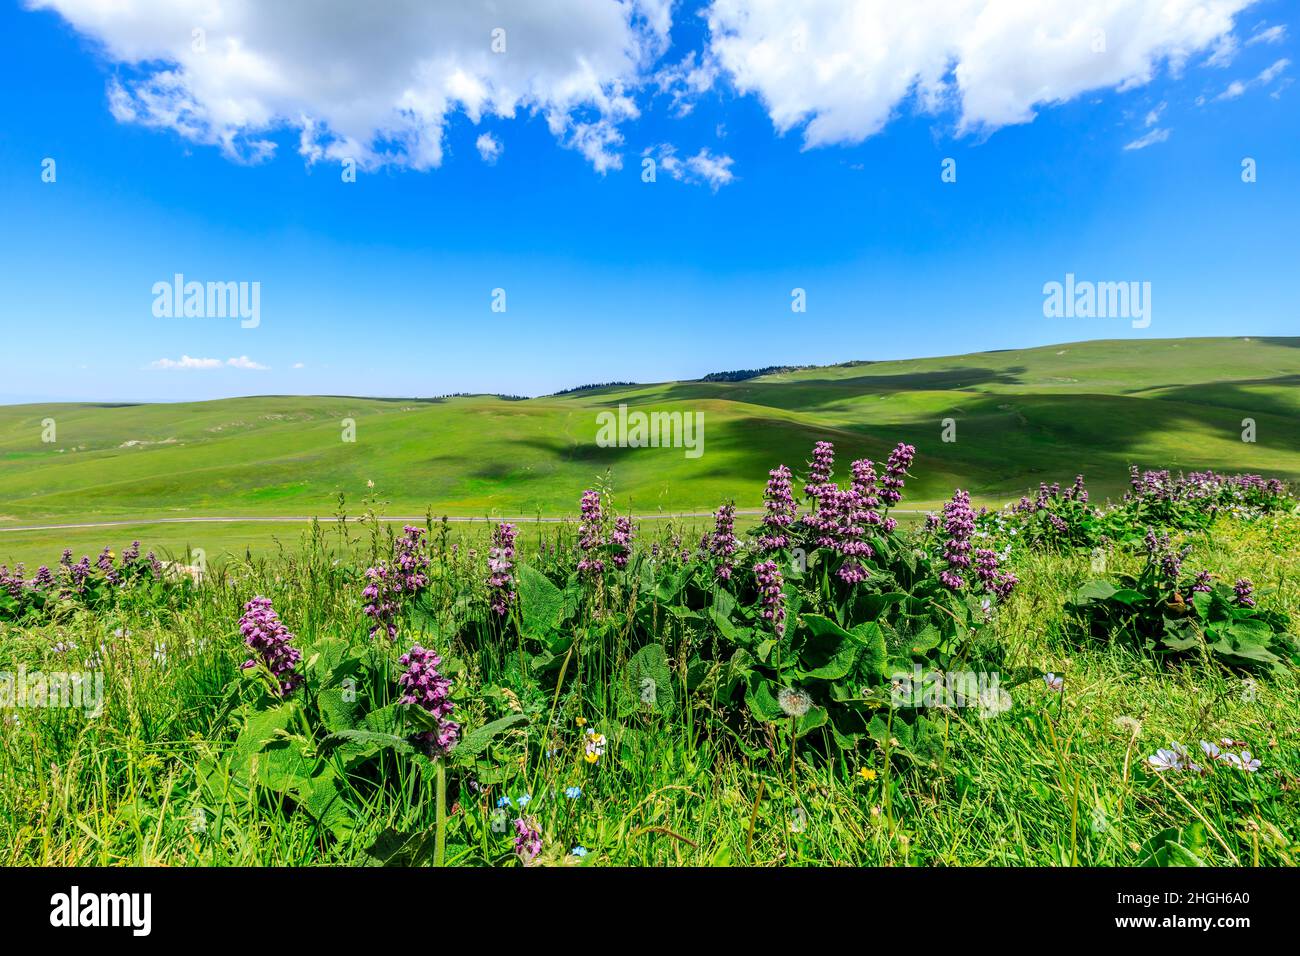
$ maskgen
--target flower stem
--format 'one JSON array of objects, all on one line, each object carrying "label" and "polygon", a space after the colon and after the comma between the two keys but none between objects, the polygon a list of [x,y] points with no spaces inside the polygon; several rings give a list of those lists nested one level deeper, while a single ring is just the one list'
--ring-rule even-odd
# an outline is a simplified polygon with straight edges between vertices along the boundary
[{"label": "flower stem", "polygon": [[437,759],[436,764],[436,819],[434,865],[438,867],[444,867],[446,834],[446,778],[445,763],[444,759]]}]

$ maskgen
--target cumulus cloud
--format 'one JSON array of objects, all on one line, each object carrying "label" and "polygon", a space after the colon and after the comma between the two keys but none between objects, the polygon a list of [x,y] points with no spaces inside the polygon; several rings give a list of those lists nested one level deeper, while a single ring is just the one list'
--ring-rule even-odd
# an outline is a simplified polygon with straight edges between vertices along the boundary
[{"label": "cumulus cloud", "polygon": [[263,365],[252,360],[247,356],[231,358],[223,362],[219,359],[213,358],[198,358],[182,355],[180,359],[163,358],[151,363],[151,368],[165,370],[208,370],[226,367],[248,370],[268,370],[268,366]]},{"label": "cumulus cloud", "polygon": [[731,156],[714,154],[702,147],[695,155],[683,158],[678,156],[676,147],[670,144],[663,144],[657,147],[650,147],[643,151],[643,155],[655,156],[657,167],[668,173],[674,180],[694,184],[706,184],[715,192],[722,186],[732,182],[735,178],[730,169],[734,162]]},{"label": "cumulus cloud", "polygon": [[[29,7],[55,11],[97,46],[114,71],[107,90],[108,108],[119,121],[166,129],[246,163],[268,160],[288,131],[307,163],[353,159],[364,169],[390,164],[425,170],[442,165],[449,131],[458,124],[538,115],[561,145],[579,151],[600,173],[621,169],[627,129],[650,103],[666,98],[669,114],[685,117],[704,93],[718,88],[759,98],[779,133],[798,129],[806,147],[863,141],[905,109],[954,115],[958,135],[1033,121],[1038,110],[1095,91],[1141,87],[1163,70],[1177,75],[1190,60],[1225,66],[1242,45],[1281,42],[1287,30],[1262,25],[1244,42],[1234,37],[1235,17],[1258,0],[908,0],[892,3],[849,0],[698,0],[708,31],[701,48],[669,51],[674,11],[698,8],[668,0],[447,0],[388,0],[380,4],[321,3],[317,0],[24,0]],[[716,186],[730,181],[730,158],[706,154],[678,160],[682,174]],[[485,162],[500,155],[500,140],[484,132],[474,143]]]},{"label": "cumulus cloud", "polygon": [[475,145],[483,161],[489,164],[494,164],[503,152],[503,144],[489,133],[483,133],[477,139]]},{"label": "cumulus cloud", "polygon": [[296,0],[277,2],[176,0],[27,0],[29,7],[56,11],[80,32],[98,42],[105,57],[120,67],[108,90],[109,108],[118,120],[172,130],[194,142],[217,146],[235,160],[254,162],[268,158],[276,147],[268,134],[281,129],[298,130],[298,149],[308,162],[352,158],[365,169],[389,163],[425,170],[442,164],[447,126],[457,114],[477,124],[484,115],[512,118],[521,110],[541,114],[560,142],[580,151],[601,171],[621,167],[619,124],[640,115],[632,95],[667,47],[673,0],[557,0],[504,4],[481,0],[445,3],[422,0],[388,0],[381,4],[327,4]]},{"label": "cumulus cloud", "polygon": [[739,91],[760,96],[776,129],[783,133],[801,126],[805,147],[858,142],[880,131],[905,102],[926,113],[954,108],[960,133],[1031,122],[1040,106],[1064,102],[1092,90],[1133,88],[1150,82],[1163,66],[1178,74],[1190,58],[1209,51],[1234,29],[1234,16],[1254,0],[1114,0],[1089,5],[1072,0],[910,0],[906,3],[855,4],[831,0],[714,0],[707,12],[711,54]]}]

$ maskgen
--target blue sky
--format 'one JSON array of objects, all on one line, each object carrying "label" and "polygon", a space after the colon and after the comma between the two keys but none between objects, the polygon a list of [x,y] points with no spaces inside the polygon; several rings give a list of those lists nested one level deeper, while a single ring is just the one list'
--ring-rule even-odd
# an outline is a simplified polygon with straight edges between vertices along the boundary
[{"label": "blue sky", "polygon": [[[430,395],[469,390],[535,395],[591,381],[688,379],[713,370],[958,353],[1096,338],[1299,334],[1296,222],[1300,217],[1300,88],[1290,84],[1300,24],[1295,3],[1204,0],[1229,26],[1220,30],[1110,26],[1101,60],[1135,56],[1137,65],[1057,69],[1058,55],[1007,43],[984,50],[943,35],[898,62],[838,27],[825,2],[809,2],[797,75],[764,57],[774,29],[738,0],[706,6],[639,0],[608,22],[615,52],[640,42],[633,65],[584,54],[584,90],[546,60],[564,41],[505,16],[510,36],[539,37],[505,75],[450,47],[464,67],[418,82],[398,63],[386,87],[358,49],[386,61],[392,35],[341,28],[307,52],[276,47],[285,25],[242,22],[242,35],[207,27],[205,58],[186,60],[192,31],[153,19],[143,0],[136,21],[114,23],[78,0],[49,0],[54,9],[0,8],[3,80],[0,269],[0,401],[181,400],[268,393]],[[1151,282],[1151,321],[1044,318],[1042,286],[1070,272],[1085,280]],[[260,282],[260,325],[246,329],[230,318],[156,318],[152,286],[180,271],[190,280]],[[846,54],[880,73],[915,70],[904,96],[877,87],[870,72],[816,80]],[[499,16],[457,25],[475,44]],[[641,181],[644,151],[659,161],[655,183]],[[486,133],[502,152],[488,163],[475,144]],[[342,182],[340,160],[357,156],[356,182]],[[806,289],[807,313],[791,313],[791,289]],[[1241,182],[1243,157],[1256,161],[1257,182]],[[957,182],[941,182],[943,159],[956,159]],[[165,368],[187,356],[220,368]],[[330,131],[308,144],[303,117]],[[505,289],[507,312],[492,312],[492,289]],[[255,51],[256,66],[213,50]],[[556,0],[557,7],[612,4],[614,0]],[[55,159],[56,182],[42,182],[43,159]],[[339,91],[321,89],[340,74],[355,77]],[[572,22],[573,10],[554,9],[548,22]]]}]

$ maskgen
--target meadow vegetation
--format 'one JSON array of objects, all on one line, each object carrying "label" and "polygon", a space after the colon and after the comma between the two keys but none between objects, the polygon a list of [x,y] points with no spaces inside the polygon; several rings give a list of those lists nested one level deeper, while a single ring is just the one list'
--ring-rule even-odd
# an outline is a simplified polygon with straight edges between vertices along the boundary
[{"label": "meadow vegetation", "polygon": [[[671,522],[637,522],[606,487],[582,493],[573,523],[527,530],[500,522],[487,540],[432,518],[398,529],[380,521],[316,523],[300,547],[208,565],[202,574],[131,547],[0,574],[0,652],[11,695],[0,716],[0,861],[6,864],[889,865],[1294,865],[1300,861],[1300,754],[1296,754],[1300,513],[1286,484],[1254,476],[1136,470],[1122,498],[1092,500],[1085,482],[1043,486],[1005,509],[980,509],[959,489],[920,524],[897,523],[922,472],[916,449],[904,443],[874,460],[850,459],[824,440],[755,483],[763,515],[744,531],[725,502],[702,535]],[[33,706],[35,678],[71,677],[76,706]],[[13,698],[17,670],[28,680],[26,707]],[[99,708],[85,691],[102,679]]]}]

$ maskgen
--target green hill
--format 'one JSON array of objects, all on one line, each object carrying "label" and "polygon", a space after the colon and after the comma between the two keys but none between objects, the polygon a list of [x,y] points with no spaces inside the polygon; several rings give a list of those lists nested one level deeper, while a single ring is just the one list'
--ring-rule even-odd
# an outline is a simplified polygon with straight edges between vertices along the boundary
[{"label": "green hill", "polygon": [[[127,405],[61,404],[0,406],[0,528],[39,523],[195,516],[329,515],[343,491],[354,514],[367,493],[385,502],[388,513],[473,515],[572,514],[581,491],[607,472],[620,506],[641,512],[710,510],[729,497],[742,507],[758,507],[767,470],[781,461],[800,471],[815,440],[832,439],[841,451],[841,476],[850,457],[882,458],[901,439],[917,445],[916,479],[907,502],[923,506],[939,501],[960,485],[983,501],[1004,500],[1041,481],[1067,481],[1083,471],[1096,492],[1120,493],[1130,462],[1149,467],[1243,469],[1300,480],[1300,339],[1207,338],[1174,340],[1104,341],[916,360],[850,364],[791,371],[735,382],[695,381],[601,388],[521,401],[487,397],[387,400],[340,397],[255,397],[195,403]],[[604,448],[596,445],[597,415],[622,403],[642,411],[704,412],[704,452],[692,459],[680,448]],[[1240,440],[1244,418],[1255,419],[1258,442]],[[55,419],[57,442],[41,442],[44,419]],[[956,421],[956,442],[940,440],[945,417]],[[342,441],[343,419],[356,420],[356,442]]]}]

